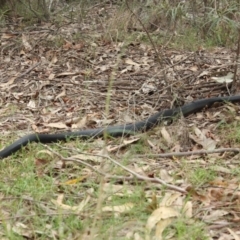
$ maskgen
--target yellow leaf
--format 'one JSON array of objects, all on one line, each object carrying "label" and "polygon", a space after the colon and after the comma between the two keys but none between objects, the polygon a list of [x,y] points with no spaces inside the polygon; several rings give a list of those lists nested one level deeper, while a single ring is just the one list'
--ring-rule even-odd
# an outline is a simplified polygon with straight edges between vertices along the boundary
[{"label": "yellow leaf", "polygon": [[74,179],[69,180],[63,183],[65,185],[71,185],[76,184],[80,182],[82,182],[89,176],[87,175]]}]

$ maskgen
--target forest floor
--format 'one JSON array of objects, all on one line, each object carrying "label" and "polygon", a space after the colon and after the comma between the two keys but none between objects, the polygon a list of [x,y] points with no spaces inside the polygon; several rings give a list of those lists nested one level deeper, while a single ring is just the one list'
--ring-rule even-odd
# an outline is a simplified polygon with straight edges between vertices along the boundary
[{"label": "forest floor", "polygon": [[[80,140],[48,145],[31,144],[1,162],[0,170],[2,178],[0,185],[1,239],[75,239],[154,239],[204,239],[239,239],[239,179],[240,175],[238,150],[239,144],[239,105],[226,103],[202,111],[185,118],[181,117],[174,119],[171,124],[164,122],[148,132],[129,137],[100,139],[84,141]],[[88,15],[80,20],[76,18],[70,19],[63,14],[60,19],[51,22],[43,22],[28,26],[18,18],[1,28],[0,82],[0,111],[1,147],[7,146],[15,140],[29,133],[49,133],[131,123],[144,119],[161,110],[178,107],[198,99],[229,95],[230,87],[225,81],[231,82],[233,65],[235,54],[231,49],[217,47],[208,49],[197,43],[194,50],[175,48],[170,44],[158,44],[156,49],[146,40],[142,40],[146,33],[142,31],[127,34],[119,39],[113,38],[109,26],[116,13],[116,6],[107,4],[103,6],[96,5],[88,9]]]}]

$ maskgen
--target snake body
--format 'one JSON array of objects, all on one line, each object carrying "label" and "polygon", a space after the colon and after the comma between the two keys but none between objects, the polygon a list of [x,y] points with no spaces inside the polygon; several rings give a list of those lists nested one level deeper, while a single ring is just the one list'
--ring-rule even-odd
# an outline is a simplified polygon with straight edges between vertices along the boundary
[{"label": "snake body", "polygon": [[38,134],[36,133],[27,135],[19,139],[0,151],[0,159],[5,158],[16,152],[24,146],[32,142],[47,143],[51,143],[60,141],[64,141],[79,138],[84,139],[101,137],[105,134],[114,137],[125,136],[137,132],[141,132],[146,131],[152,128],[161,122],[165,120],[171,119],[175,116],[181,113],[183,116],[187,116],[191,114],[199,111],[206,107],[210,107],[212,105],[217,102],[240,102],[240,94],[235,96],[223,97],[216,97],[205,99],[201,99],[182,106],[177,108],[160,111],[153,115],[141,121],[129,124],[112,126],[105,127],[93,129],[89,129],[76,131],[72,132],[65,132],[53,134]]}]

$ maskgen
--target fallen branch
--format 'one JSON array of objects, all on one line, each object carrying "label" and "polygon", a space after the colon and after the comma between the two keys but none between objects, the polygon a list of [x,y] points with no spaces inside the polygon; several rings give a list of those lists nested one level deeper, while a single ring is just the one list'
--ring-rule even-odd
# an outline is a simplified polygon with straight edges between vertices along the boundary
[{"label": "fallen branch", "polygon": [[[184,189],[171,184],[166,183],[166,182],[159,178],[151,178],[143,176],[139,174],[124,166],[112,158],[111,157],[97,154],[86,154],[89,155],[96,156],[108,159],[109,160],[120,167],[128,172],[134,176],[137,180],[146,181],[150,182],[159,183],[169,189],[177,191],[181,193],[187,194],[187,191]],[[60,158],[65,161],[70,161],[80,163],[88,167],[92,170],[104,176],[108,179],[122,179],[126,180],[128,178],[124,177],[121,177],[109,175],[99,171],[94,168],[83,160],[76,158],[70,157],[66,158],[52,149],[48,146],[46,145],[42,145],[46,148],[54,154],[55,154]],[[133,178],[132,177],[127,180],[131,179],[129,180],[135,179]]]},{"label": "fallen branch", "polygon": [[202,150],[187,152],[175,152],[159,154],[150,154],[138,155],[136,156],[141,158],[145,157],[155,157],[164,158],[164,157],[185,156],[199,155],[206,154],[220,153],[229,152],[238,153],[240,152],[240,148],[219,148],[221,149],[207,150]]}]

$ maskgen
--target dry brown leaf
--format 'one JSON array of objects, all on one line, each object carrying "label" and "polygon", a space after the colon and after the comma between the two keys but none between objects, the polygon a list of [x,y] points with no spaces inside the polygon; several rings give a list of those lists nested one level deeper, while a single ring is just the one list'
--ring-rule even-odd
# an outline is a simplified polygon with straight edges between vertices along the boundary
[{"label": "dry brown leaf", "polygon": [[181,194],[179,193],[173,193],[169,192],[165,194],[160,203],[160,206],[165,207],[169,207],[173,205],[173,204],[177,199],[177,198],[181,197]]},{"label": "dry brown leaf", "polygon": [[72,129],[77,129],[84,128],[86,125],[88,120],[88,116],[84,116],[84,117],[77,122],[78,123],[72,124],[71,128],[72,126]]},{"label": "dry brown leaf", "polygon": [[194,72],[198,71],[198,66],[194,65],[195,66],[191,66],[189,69]]},{"label": "dry brown leaf", "polygon": [[161,169],[160,172],[160,178],[166,182],[169,183],[173,181],[174,179],[174,178],[170,176],[166,169]]},{"label": "dry brown leaf", "polygon": [[207,71],[205,70],[203,71],[196,77],[201,78],[199,77],[210,75],[210,71]]},{"label": "dry brown leaf", "polygon": [[137,63],[130,59],[126,59],[125,62],[127,64],[136,66],[140,66],[141,65]]},{"label": "dry brown leaf", "polygon": [[6,88],[13,84],[14,82],[17,77],[12,77],[12,79],[11,77],[7,83],[0,84],[1,89],[2,88]]},{"label": "dry brown leaf", "polygon": [[25,34],[22,34],[22,42],[24,47],[27,51],[31,51],[32,49],[32,47],[28,41],[28,40]]},{"label": "dry brown leaf", "polygon": [[84,47],[84,43],[80,43],[73,45],[73,47],[72,48],[76,50],[80,50]]},{"label": "dry brown leaf", "polygon": [[150,217],[149,217],[147,222],[146,227],[150,232],[160,220],[166,219],[179,216],[179,212],[174,209],[175,208],[169,207],[162,207],[162,206],[155,210],[154,210]]},{"label": "dry brown leaf", "polygon": [[48,155],[52,160],[54,157],[54,155],[51,151],[47,150],[41,150],[36,153],[36,157],[37,157],[41,154],[45,154]]},{"label": "dry brown leaf", "polygon": [[227,228],[227,229],[233,237],[234,239],[235,240],[240,240],[240,237],[236,232],[229,228]]},{"label": "dry brown leaf", "polygon": [[39,133],[49,133],[50,131],[50,129],[48,128],[43,128],[45,129],[39,128],[34,124],[32,124],[31,127],[34,132]]},{"label": "dry brown leaf", "polygon": [[203,220],[212,222],[220,219],[221,217],[229,214],[229,212],[224,210],[214,210],[210,211],[208,215],[205,215],[203,216]]},{"label": "dry brown leaf", "polygon": [[30,227],[26,225],[21,222],[15,222],[13,228],[12,226],[12,231],[17,234],[17,235],[22,236],[26,238],[29,238],[30,239],[35,235],[33,231]]},{"label": "dry brown leaf", "polygon": [[[144,240],[141,236],[140,234],[135,232],[133,238],[133,240]],[[128,238],[131,239],[131,237]]]},{"label": "dry brown leaf", "polygon": [[62,72],[64,73],[57,74],[56,77],[69,76],[75,75],[77,73],[71,72]]},{"label": "dry brown leaf", "polygon": [[102,211],[105,212],[114,212],[114,214],[116,217],[120,215],[122,213],[128,212],[136,205],[132,203],[126,203],[122,205],[112,206],[106,206],[102,208]]},{"label": "dry brown leaf", "polygon": [[210,78],[213,80],[214,80],[219,83],[229,83],[233,81],[233,78],[234,74],[230,72],[225,76],[213,77]]},{"label": "dry brown leaf", "polygon": [[193,216],[193,203],[191,201],[187,201],[184,205],[182,210],[182,214],[183,213],[185,217],[190,218],[194,217]]},{"label": "dry brown leaf", "polygon": [[118,150],[127,146],[136,142],[140,140],[140,138],[136,138],[129,140],[125,140],[122,142],[124,143],[117,146],[112,146],[110,145],[106,147],[106,150],[109,152],[113,152],[118,151]]},{"label": "dry brown leaf", "polygon": [[59,208],[65,210],[73,211],[74,212],[79,213],[83,210],[86,205],[90,200],[90,196],[89,195],[85,198],[87,199],[82,200],[79,205],[75,206],[70,206],[62,203],[63,201],[64,196],[65,195],[61,194],[57,197],[57,200],[52,199],[51,202],[57,206]]},{"label": "dry brown leaf", "polygon": [[152,83],[144,82],[141,88],[141,89],[144,94],[148,94],[157,90],[155,85]]},{"label": "dry brown leaf", "polygon": [[[227,108],[231,113],[235,113],[237,109],[236,110],[236,106],[232,105],[232,106],[228,104],[228,105],[225,106],[226,110]],[[232,114],[231,117],[233,117]]]},{"label": "dry brown leaf", "polygon": [[[146,176],[146,173],[149,169],[150,168],[149,165],[141,166],[138,165],[140,164],[135,163],[134,162],[133,167],[129,167],[130,169],[134,171],[134,172],[139,174],[143,176]],[[152,174],[150,173],[149,173],[150,175]]]},{"label": "dry brown leaf", "polygon": [[22,56],[26,55],[25,51],[22,49],[20,52],[21,57]]},{"label": "dry brown leaf", "polygon": [[2,33],[1,38],[2,40],[6,39],[10,39],[17,36],[15,35],[17,34],[8,33]]},{"label": "dry brown leaf", "polygon": [[162,239],[162,235],[156,235],[158,234],[162,234],[162,232],[174,219],[174,217],[178,217],[180,213],[173,208],[169,207],[159,207],[159,208],[153,211],[153,212],[148,219],[146,226],[146,239],[150,239],[150,236],[152,231],[155,226],[156,228],[155,237],[158,237],[158,239]]},{"label": "dry brown leaf", "polygon": [[190,187],[187,187],[186,191],[190,192],[188,193],[191,194],[194,200],[200,201],[206,205],[206,206],[210,204],[211,201],[209,197],[205,195],[200,194],[193,188],[189,186]]},{"label": "dry brown leaf", "polygon": [[55,53],[52,58],[50,64],[49,62],[49,67],[53,66],[52,65],[57,63],[58,61],[58,59]]},{"label": "dry brown leaf", "polygon": [[[103,186],[103,189],[105,193],[118,196],[126,196],[126,194],[128,195],[132,195],[133,193],[133,191],[129,188],[124,187],[126,186],[114,184],[109,183],[105,183]],[[111,199],[111,197],[108,198]]]},{"label": "dry brown leaf", "polygon": [[225,189],[228,185],[228,182],[220,178],[218,178],[214,179],[214,180],[209,182],[209,184],[211,184],[213,186],[217,186],[221,188],[224,187]]},{"label": "dry brown leaf", "polygon": [[196,136],[195,136],[191,134],[190,133],[190,138],[200,145],[206,150],[214,150],[216,147],[216,143],[213,139],[209,138],[206,137],[206,136],[201,130],[196,127],[195,126],[194,131]]},{"label": "dry brown leaf", "polygon": [[155,238],[153,238],[157,240],[161,240],[163,239],[162,234],[164,230],[165,230],[167,226],[171,224],[174,219],[172,218],[167,218],[169,219],[165,219],[158,222],[156,227]]},{"label": "dry brown leaf", "polygon": [[220,237],[216,239],[219,240],[233,240],[234,239],[232,235],[231,234],[227,234],[223,232],[221,232]]},{"label": "dry brown leaf", "polygon": [[[48,77],[49,80],[53,80],[55,78],[55,74],[53,73],[51,73]],[[50,83],[51,82],[47,83],[50,84]],[[46,84],[45,82],[44,84]]]},{"label": "dry brown leaf", "polygon": [[68,50],[72,48],[73,44],[69,41],[68,42],[65,38],[65,44],[63,45],[63,49],[66,50]]},{"label": "dry brown leaf", "polygon": [[57,95],[55,99],[56,99],[66,96],[66,92],[65,87],[62,92]]},{"label": "dry brown leaf", "polygon": [[219,238],[216,239],[219,240],[233,240],[233,236],[230,235],[232,234],[227,234],[223,232],[221,233]]},{"label": "dry brown leaf", "polygon": [[179,61],[185,58],[187,56],[183,54],[178,54],[180,55],[176,55],[172,57],[172,60],[174,63]]},{"label": "dry brown leaf", "polygon": [[152,196],[150,204],[148,204],[146,208],[147,212],[148,212],[152,213],[154,210],[158,208],[158,202],[157,198],[155,194],[152,194]]},{"label": "dry brown leaf", "polygon": [[169,133],[168,132],[164,126],[162,129],[161,127],[161,134],[165,141],[167,142],[168,146],[172,145],[173,142],[171,138]]},{"label": "dry brown leaf", "polygon": [[52,123],[44,124],[44,126],[53,128],[62,129],[68,129],[68,128],[64,123],[60,122],[55,122],[57,123]]},{"label": "dry brown leaf", "polygon": [[36,108],[36,104],[35,100],[30,100],[27,105],[27,107],[32,108],[30,109],[35,109]]},{"label": "dry brown leaf", "polygon": [[224,195],[224,190],[220,188],[209,188],[208,190],[209,194],[209,198],[210,196],[211,200],[218,201],[222,200],[222,198],[223,198],[225,194]]},{"label": "dry brown leaf", "polygon": [[125,123],[132,123],[133,120],[132,119],[129,115],[129,114],[125,112],[124,111],[122,115],[121,113],[121,118],[124,122]]},{"label": "dry brown leaf", "polygon": [[43,175],[44,173],[44,171],[47,165],[48,167],[49,163],[49,160],[45,159],[36,158],[35,161],[35,167],[37,174],[39,177]]}]

